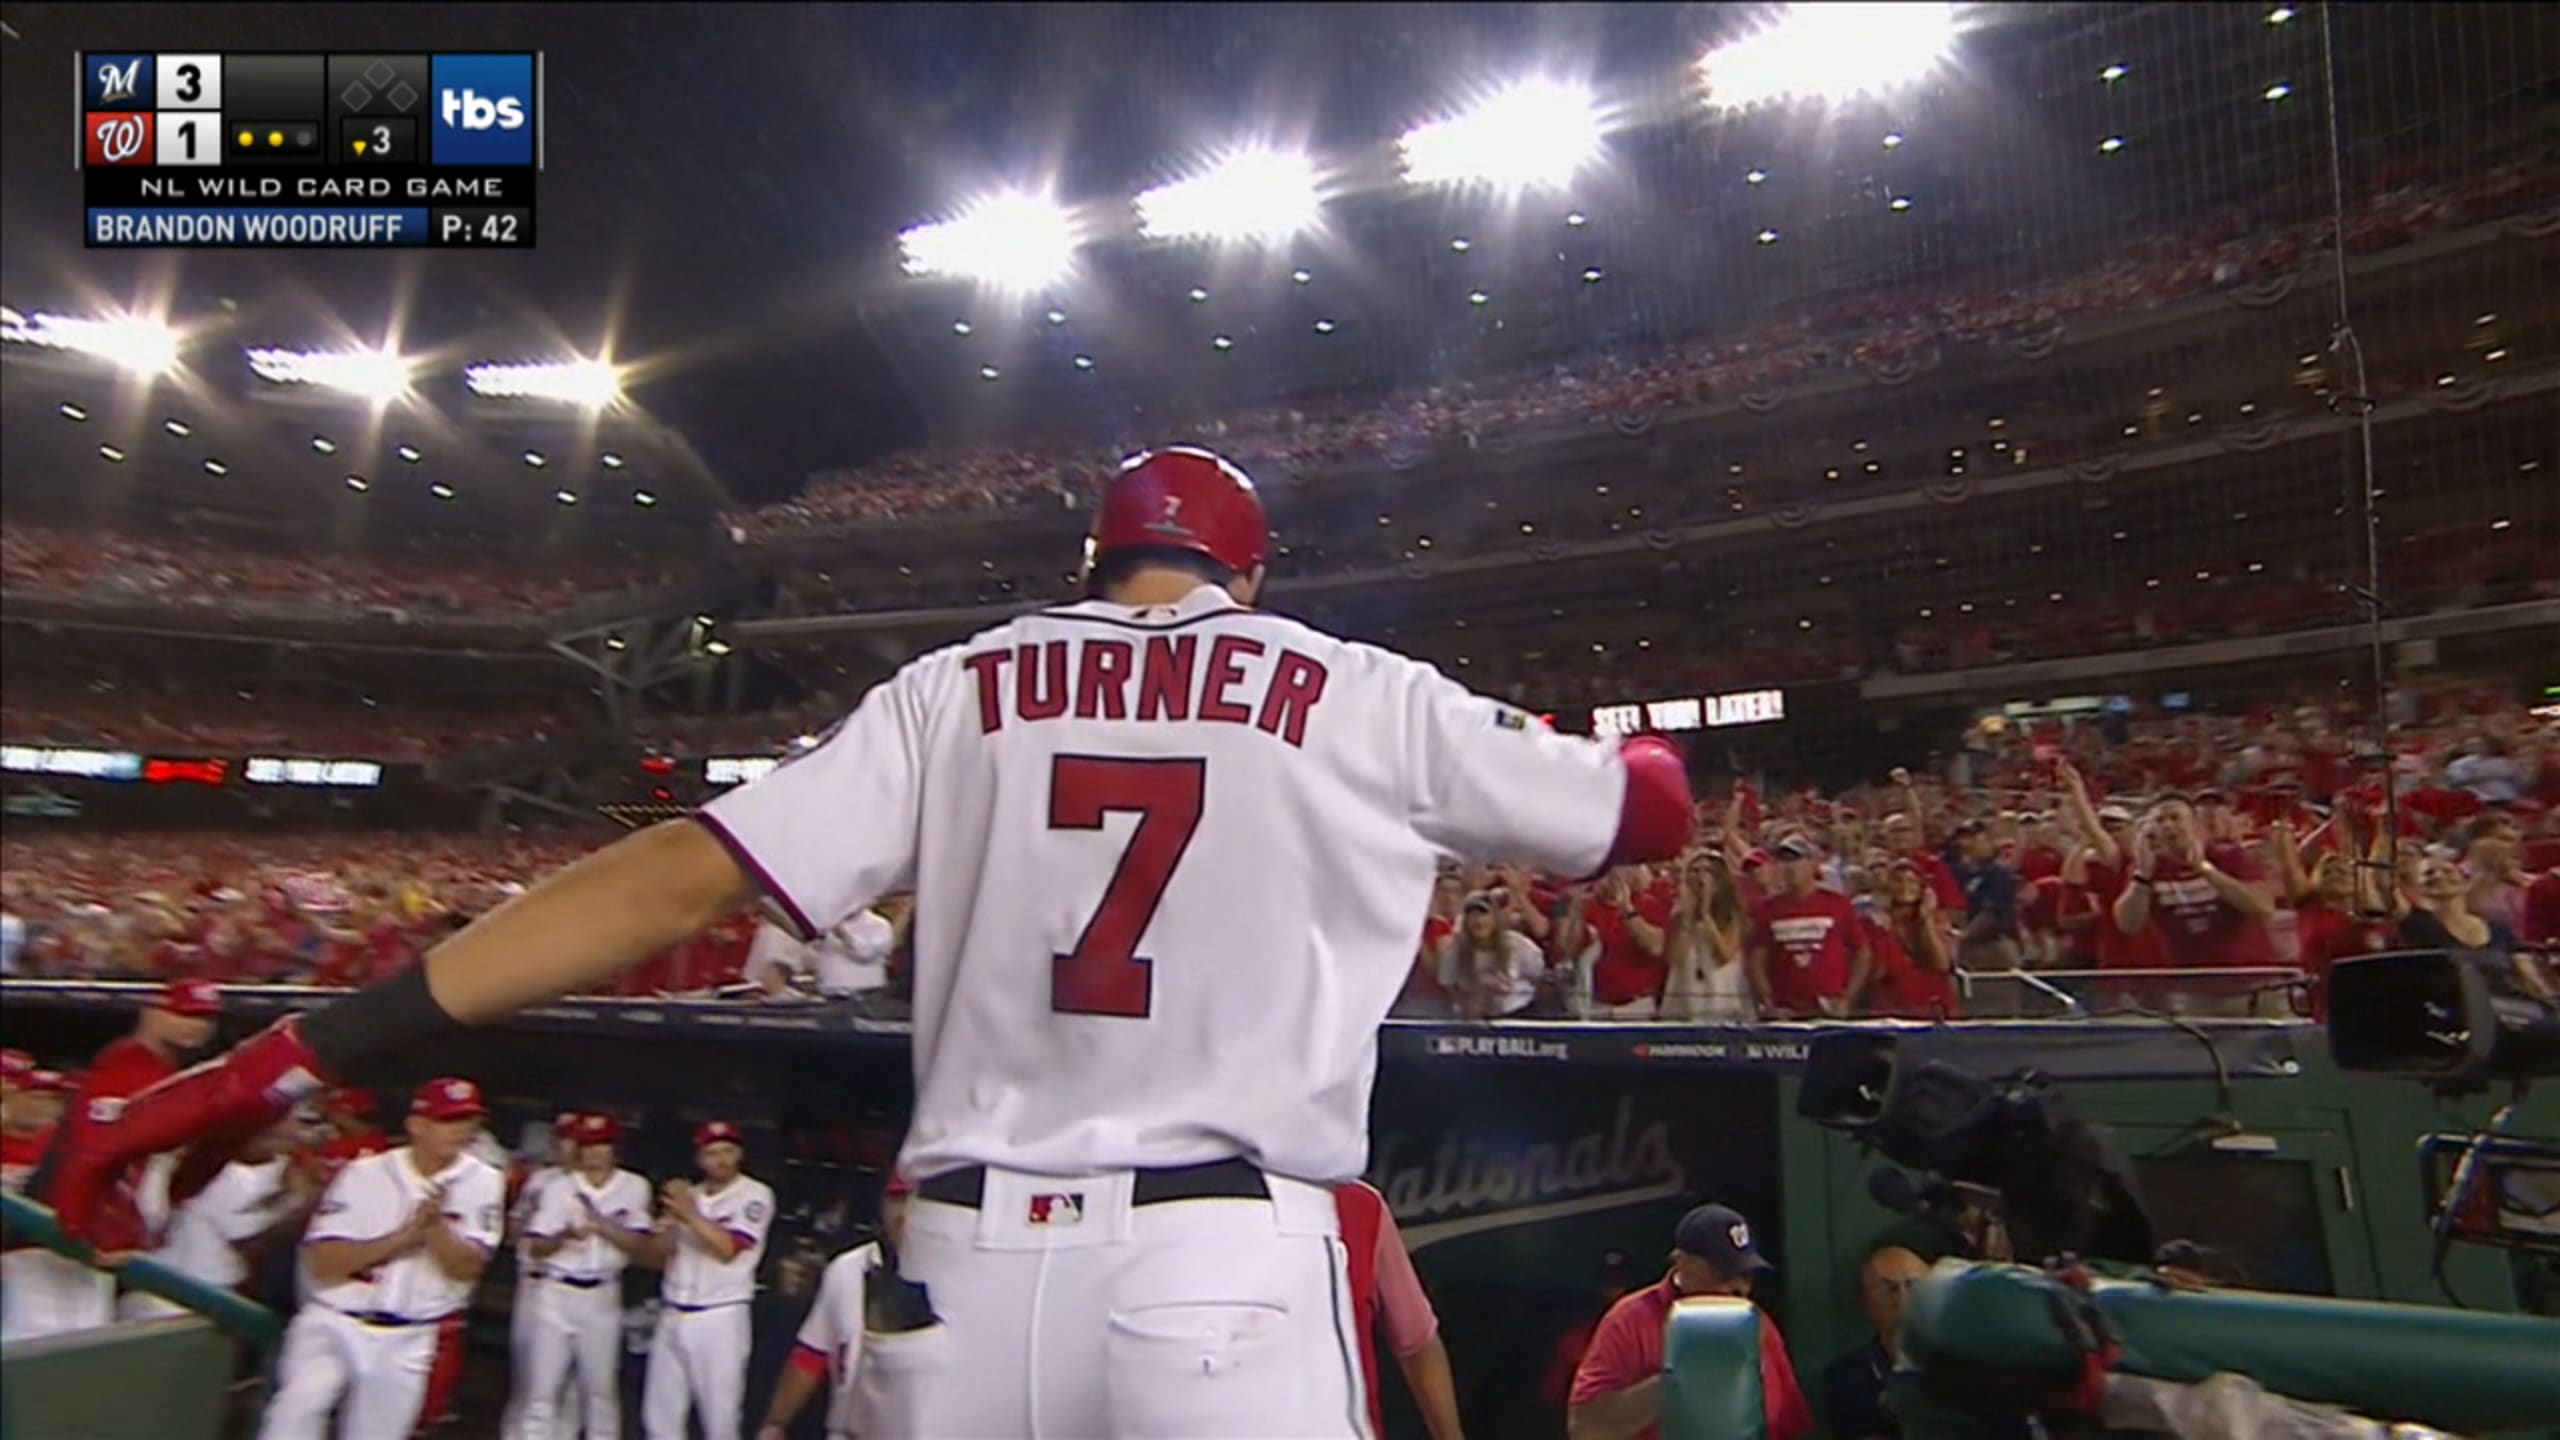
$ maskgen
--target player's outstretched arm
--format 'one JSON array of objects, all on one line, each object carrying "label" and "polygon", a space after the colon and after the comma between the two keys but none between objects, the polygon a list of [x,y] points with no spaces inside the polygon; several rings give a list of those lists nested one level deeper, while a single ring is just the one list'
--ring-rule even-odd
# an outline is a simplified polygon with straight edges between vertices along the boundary
[{"label": "player's outstretched arm", "polygon": [[434,949],[419,967],[304,1016],[287,1018],[219,1059],[169,1079],[132,1098],[114,1121],[86,1126],[49,1156],[41,1191],[74,1237],[107,1240],[109,1232],[89,1229],[116,1175],[137,1158],[202,1139],[238,1144],[262,1130],[301,1097],[327,1084],[357,1081],[385,1058],[422,1047],[463,1027],[487,1024],[610,977],[700,930],[753,894],[752,882],[724,846],[700,825],[679,820],[643,830],[555,874]]},{"label": "player's outstretched arm", "polygon": [[[753,883],[725,848],[698,823],[671,821],[640,831],[560,871],[438,946],[423,962],[426,984],[439,1009],[456,1025],[483,1025],[603,981],[692,936],[752,897]],[[305,1026],[324,1062],[340,1059],[325,1050],[324,1010]]]}]

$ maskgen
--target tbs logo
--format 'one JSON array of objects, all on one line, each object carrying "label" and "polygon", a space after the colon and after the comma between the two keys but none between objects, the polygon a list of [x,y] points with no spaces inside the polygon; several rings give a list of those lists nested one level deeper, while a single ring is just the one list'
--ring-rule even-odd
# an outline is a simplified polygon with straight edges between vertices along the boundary
[{"label": "tbs logo", "polygon": [[535,126],[534,58],[527,54],[504,55],[436,55],[431,58],[431,77],[437,104],[432,119],[432,162],[439,165],[528,165],[533,163]]},{"label": "tbs logo", "polygon": [[464,130],[477,131],[495,128],[512,130],[524,125],[524,115],[518,100],[511,96],[493,101],[482,97],[472,90],[465,89],[458,92],[448,90],[442,94],[441,122],[449,126],[458,124]]}]

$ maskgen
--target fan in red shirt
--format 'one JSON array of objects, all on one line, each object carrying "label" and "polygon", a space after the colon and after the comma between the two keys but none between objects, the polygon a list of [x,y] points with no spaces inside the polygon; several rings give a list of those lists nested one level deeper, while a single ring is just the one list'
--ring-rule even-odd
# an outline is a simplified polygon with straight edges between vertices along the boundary
[{"label": "fan in red shirt", "polygon": [[[1620,1298],[1601,1320],[1575,1374],[1569,1399],[1569,1433],[1587,1440],[1656,1440],[1659,1430],[1666,1323],[1673,1304],[1680,1299],[1718,1296],[1748,1304],[1754,1277],[1775,1268],[1758,1252],[1746,1219],[1728,1207],[1708,1203],[1690,1210],[1677,1225],[1670,1270],[1661,1281]],[[1758,1317],[1765,1440],[1802,1440],[1814,1427],[1775,1319],[1763,1311]]]},{"label": "fan in red shirt", "polygon": [[1451,870],[1437,875],[1415,960],[1397,1007],[1399,1012],[1444,1016],[1452,1012],[1451,999],[1438,978],[1439,944],[1453,931],[1466,890],[1465,876]]},{"label": "fan in red shirt", "polygon": [[2333,851],[2322,855],[2312,868],[2309,890],[2295,909],[2299,960],[2308,977],[2305,995],[2307,1012],[2314,1020],[2326,1020],[2326,983],[2332,968],[2338,961],[2394,948],[2394,927],[2385,919],[2361,920],[2356,913],[2354,864],[2344,855]]},{"label": "fan in red shirt", "polygon": [[1599,943],[1600,952],[1591,972],[1592,999],[1599,1007],[1629,1007],[1649,1016],[1668,975],[1665,947],[1671,907],[1669,896],[1652,882],[1644,866],[1628,866],[1608,873],[1583,904],[1582,917],[1588,934]]},{"label": "fan in red shirt", "polygon": [[1960,1014],[1952,979],[1953,947],[1932,891],[1913,866],[1897,861],[1887,870],[1882,890],[1883,916],[1867,927],[1874,960],[1874,979],[1866,997],[1869,1014],[1941,1020]]},{"label": "fan in red shirt", "polygon": [[2060,875],[2065,855],[2058,843],[2058,835],[2050,817],[2038,812],[2029,812],[2020,816],[2019,848],[2012,867],[2022,884]]},{"label": "fan in red shirt", "polygon": [[1756,913],[1749,957],[1752,981],[1765,1007],[1780,1018],[1851,1013],[1864,993],[1872,973],[1873,960],[1864,925],[1849,901],[1839,893],[1818,888],[1818,862],[1811,846],[1799,837],[1786,837],[1772,849],[1779,885]]},{"label": "fan in red shirt", "polygon": [[[2194,811],[2183,801],[2170,800],[2157,803],[2137,832],[2128,883],[2112,909],[2117,928],[2132,936],[2147,928],[2161,938],[2171,966],[2185,970],[2272,967],[2275,956],[2266,923],[2273,913],[2273,899],[2255,862],[2237,843],[2205,841]],[[2234,994],[2229,988],[2183,984],[2179,989],[2217,997],[2217,1008],[2243,1013],[2250,1008],[2245,984]]]},{"label": "fan in red shirt", "polygon": [[[1963,892],[1943,858],[1928,850],[1919,821],[1911,813],[1897,812],[1885,817],[1878,826],[1879,837],[1890,854],[1913,865],[1936,893],[1940,907],[1952,913],[1961,913],[1964,907]],[[1904,778],[1905,772],[1895,771],[1897,778]]]},{"label": "fan in red shirt", "polygon": [[2526,945],[2546,949],[2560,949],[2560,868],[2543,873],[2527,888],[2522,909],[2521,937]]}]

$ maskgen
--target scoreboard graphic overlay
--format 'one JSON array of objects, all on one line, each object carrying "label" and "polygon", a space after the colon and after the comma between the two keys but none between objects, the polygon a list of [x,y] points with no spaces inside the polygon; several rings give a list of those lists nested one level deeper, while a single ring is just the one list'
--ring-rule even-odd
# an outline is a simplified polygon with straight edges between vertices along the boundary
[{"label": "scoreboard graphic overlay", "polygon": [[84,241],[90,248],[528,248],[534,244],[536,181],[543,162],[543,56],[536,52],[235,53],[86,51],[78,55],[79,157],[85,192]]}]

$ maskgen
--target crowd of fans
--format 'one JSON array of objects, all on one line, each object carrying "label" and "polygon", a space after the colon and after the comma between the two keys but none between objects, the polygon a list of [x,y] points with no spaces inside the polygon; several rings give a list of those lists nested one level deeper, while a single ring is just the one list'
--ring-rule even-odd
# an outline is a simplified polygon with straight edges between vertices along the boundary
[{"label": "crowd of fans", "polygon": [[[2295,274],[2333,242],[2327,218],[2271,224],[2235,210],[2198,225],[2130,240],[2099,263],[2041,283],[1993,284],[1976,277],[1899,290],[1865,291],[1733,336],[1702,339],[1650,360],[1603,354],[1526,372],[1325,407],[1281,406],[1179,427],[1178,437],[1214,445],[1270,482],[1316,468],[1412,457],[1449,442],[1469,446],[1527,430],[1615,422],[1799,383],[1823,374],[1901,365],[1944,343],[2045,338],[2075,319],[2132,312]],[[885,518],[1037,507],[1082,508],[1097,492],[1131,441],[1109,447],[1020,441],[901,453],[862,467],[822,474],[791,499],[723,517],[731,537],[740,544]],[[2409,171],[2380,173],[2348,215],[2345,240],[2351,253],[2387,249],[2451,227],[2510,215],[2560,198],[2560,172],[2522,157],[2445,183],[2422,183]]]},{"label": "crowd of fans", "polygon": [[[1628,867],[1579,887],[1497,866],[1444,874],[1400,1009],[1404,1014],[1744,1020],[1865,1015],[1943,1018],[1964,1013],[1968,988],[2002,1014],[2029,998],[2001,977],[2022,969],[2052,972],[2093,1007],[2130,1003],[2211,1013],[2323,1013],[2323,981],[2335,961],[2401,944],[2481,951],[2547,997],[2552,979],[2529,952],[2560,945],[2560,732],[2490,694],[2396,692],[2389,808],[2376,770],[2360,762],[2353,715],[2307,706],[2234,716],[2104,717],[2088,725],[1978,726],[1939,774],[1828,796],[1805,790],[1770,801],[1746,783],[1701,804],[1700,843],[1678,866]],[[2401,844],[2385,846],[2386,813],[2398,822]]]},{"label": "crowd of fans", "polygon": [[282,555],[192,538],[181,544],[125,534],[0,525],[0,581],[12,589],[102,601],[146,600],[158,605],[214,609],[248,602],[422,615],[465,615],[554,610],[592,591],[667,583],[673,573],[663,567],[635,569],[571,557],[548,557],[538,566],[521,561],[474,560],[457,555],[376,557],[310,552]]},{"label": "crowd of fans", "polygon": [[[2020,1003],[1982,988],[2010,970],[2246,970],[2241,980],[2132,980],[2088,989],[2095,1000],[2318,1011],[2320,977],[2343,955],[2440,934],[2500,955],[2560,942],[2560,730],[2491,693],[2395,691],[2390,765],[2400,873],[2386,884],[2361,862],[2381,847],[2384,793],[2352,712],[2306,705],[2229,716],[2103,714],[2084,721],[1978,725],[1929,773],[1838,793],[1767,794],[1745,781],[1700,803],[1700,841],[1679,865],[1626,868],[1581,886],[1496,865],[1442,875],[1400,1013],[1478,1018],[1518,1015],[1691,1020],[1873,1015],[1941,1017]],[[356,986],[404,967],[450,929],[587,849],[595,836],[196,832],[117,835],[71,832],[0,843],[13,974]],[[616,994],[746,994],[754,922],[743,916],[616,982]]]},{"label": "crowd of fans", "polygon": [[[304,832],[176,831],[136,833],[79,832],[0,839],[0,901],[9,917],[8,972],[36,977],[153,980],[203,978],[225,983],[360,986],[405,969],[446,934],[596,846],[594,832],[479,836],[383,831]],[[741,916],[619,978],[613,993],[632,995],[711,994],[738,982],[745,968],[753,917]]]}]

